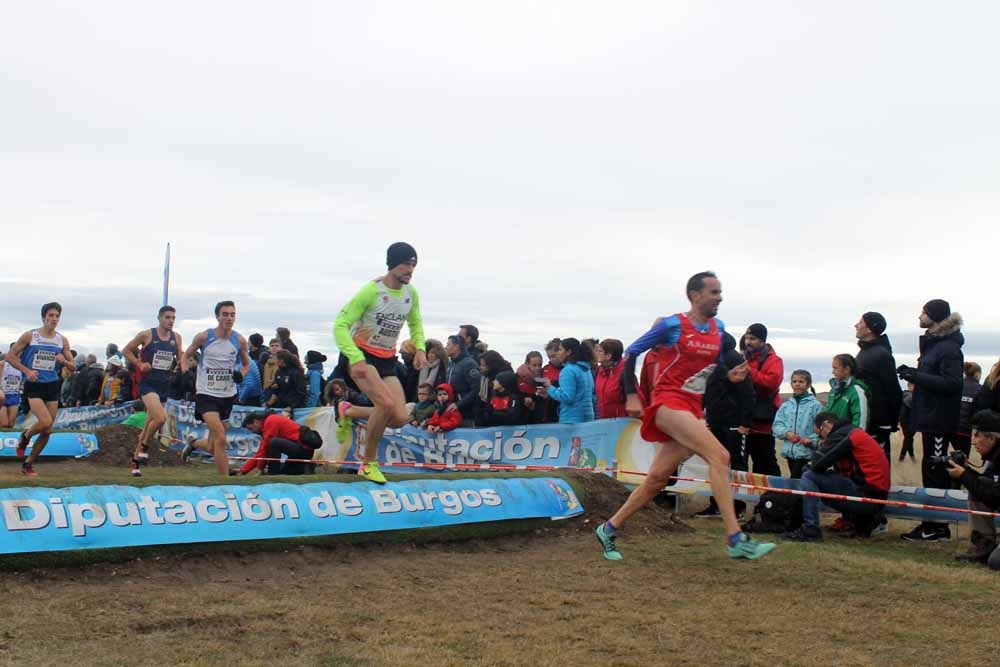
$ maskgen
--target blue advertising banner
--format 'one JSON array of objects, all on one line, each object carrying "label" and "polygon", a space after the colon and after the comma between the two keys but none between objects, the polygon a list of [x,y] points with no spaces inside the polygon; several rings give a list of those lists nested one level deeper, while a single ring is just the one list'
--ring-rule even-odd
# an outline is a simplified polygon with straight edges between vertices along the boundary
[{"label": "blue advertising banner", "polygon": [[[130,416],[135,411],[132,402],[109,406],[92,406],[65,408],[59,408],[53,428],[58,430],[93,431],[100,427],[120,423]],[[34,417],[30,413],[26,415],[19,415],[15,423],[15,428],[22,430],[35,422]]]},{"label": "blue advertising banner", "polygon": [[[98,441],[93,433],[72,433],[61,432],[52,434],[41,456],[46,457],[87,457],[98,449]],[[0,431],[0,458],[6,457],[13,458],[16,454],[16,448],[21,432],[17,431]],[[30,448],[26,451],[30,453]]]},{"label": "blue advertising banner", "polygon": [[525,518],[566,518],[582,513],[582,505],[565,479],[548,478],[443,480],[433,478],[380,485],[365,482],[351,483],[269,484],[256,486],[168,487],[89,486],[58,489],[40,488],[0,489],[3,524],[0,554],[182,543],[268,539],[408,529]]}]

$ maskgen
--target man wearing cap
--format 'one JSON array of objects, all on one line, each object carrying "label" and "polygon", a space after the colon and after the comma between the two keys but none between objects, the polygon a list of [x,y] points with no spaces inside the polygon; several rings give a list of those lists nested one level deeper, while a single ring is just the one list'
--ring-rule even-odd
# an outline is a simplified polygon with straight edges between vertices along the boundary
[{"label": "man wearing cap", "polygon": [[768,333],[766,326],[757,322],[748,327],[741,341],[756,399],[751,418],[750,432],[746,438],[747,453],[752,461],[752,472],[775,476],[781,476],[780,468],[776,456],[776,445],[772,430],[772,424],[781,401],[779,395],[781,384],[783,380],[783,361],[775,352],[772,346],[766,342]]},{"label": "man wearing cap", "polygon": [[[901,365],[897,370],[900,379],[914,384],[910,428],[920,433],[923,447],[922,468],[922,484],[927,488],[950,489],[951,482],[945,465],[933,462],[947,455],[950,442],[959,420],[963,385],[963,352],[964,337],[961,332],[962,318],[958,313],[952,313],[947,301],[935,298],[925,304],[919,317],[919,326],[927,331],[919,338],[919,355],[917,368]],[[950,530],[947,524],[924,522],[902,537],[910,541],[937,541],[950,539]]]},{"label": "man wearing cap", "polygon": [[425,363],[425,342],[418,294],[410,283],[417,261],[417,253],[409,243],[395,242],[387,250],[387,273],[382,277],[365,284],[342,310],[334,323],[334,337],[342,356],[341,363],[349,363],[350,377],[375,405],[368,420],[365,450],[358,458],[363,462],[358,471],[365,479],[381,484],[386,482],[377,462],[378,444],[387,425],[396,428],[408,423],[408,415],[404,393],[396,368],[396,348],[403,324],[407,323],[415,352],[413,366],[418,371]]},{"label": "man wearing cap", "polygon": [[[966,466],[949,461],[948,473],[951,478],[958,480],[968,491],[968,506],[970,510],[993,512],[1000,510],[1000,447],[996,446],[1000,438],[1000,413],[983,409],[971,417],[972,445],[979,454],[985,465],[981,474]],[[967,552],[956,556],[956,560],[986,564],[991,569],[1000,571],[1000,551],[997,547],[997,533],[993,517],[969,515],[971,545]]]},{"label": "man wearing cap", "polygon": [[887,325],[885,318],[880,313],[871,311],[863,314],[855,325],[856,335],[860,349],[857,355],[857,378],[864,381],[870,389],[870,417],[867,431],[882,447],[891,462],[890,445],[891,433],[897,429],[902,402],[902,392],[896,373],[896,365],[889,339],[885,332]]}]

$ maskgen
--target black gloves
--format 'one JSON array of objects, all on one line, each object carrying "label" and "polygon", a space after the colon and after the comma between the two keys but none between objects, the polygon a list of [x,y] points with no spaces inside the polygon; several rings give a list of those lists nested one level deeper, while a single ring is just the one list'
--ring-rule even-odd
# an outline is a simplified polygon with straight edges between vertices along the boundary
[{"label": "black gloves", "polygon": [[907,381],[911,381],[915,375],[917,371],[913,368],[905,365],[900,365],[897,369],[897,373],[900,379]]},{"label": "black gloves", "polygon": [[244,378],[243,373],[239,370],[234,370],[232,374],[232,378],[235,383],[238,384],[242,382]]}]

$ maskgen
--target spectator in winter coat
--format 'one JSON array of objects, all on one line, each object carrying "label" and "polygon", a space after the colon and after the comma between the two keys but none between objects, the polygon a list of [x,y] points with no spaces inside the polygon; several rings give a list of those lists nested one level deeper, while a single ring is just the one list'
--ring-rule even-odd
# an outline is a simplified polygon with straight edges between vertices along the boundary
[{"label": "spectator in winter coat", "polygon": [[500,371],[493,381],[493,389],[490,403],[484,406],[483,426],[505,426],[525,424],[525,405],[518,389],[517,377],[514,371]]},{"label": "spectator in winter coat", "polygon": [[543,359],[541,353],[537,351],[530,351],[525,358],[525,362],[517,368],[516,373],[518,380],[518,389],[522,396],[525,403],[527,423],[540,423],[544,421],[544,410],[546,401],[535,394],[539,381],[542,377]]},{"label": "spectator in winter coat", "polygon": [[868,397],[868,389],[866,384],[856,379],[857,364],[855,358],[848,354],[840,354],[832,358],[832,377],[830,381],[831,390],[829,395],[826,411],[836,414],[839,418],[846,419],[862,429],[867,429],[869,418]]},{"label": "spectator in winter coat", "polygon": [[[721,360],[707,380],[703,402],[706,422],[711,432],[726,448],[730,455],[730,466],[732,470],[747,471],[747,460],[745,438],[749,432],[755,397],[753,385],[748,373],[736,376],[735,381],[730,380],[729,372],[743,364],[744,358],[737,350],[736,340],[730,333],[723,331]],[[651,386],[651,375],[656,375],[655,365],[658,354],[646,354],[650,367],[644,361],[642,374],[647,377],[647,386]],[[720,512],[713,496],[707,509],[694,514],[699,517],[719,517]],[[738,517],[745,512],[745,502],[734,499],[734,508]]]},{"label": "spectator in winter coat", "polygon": [[91,354],[86,356],[86,364],[74,384],[74,390],[72,401],[77,407],[92,405],[100,398],[104,370],[98,365],[96,355]]},{"label": "spectator in winter coat", "polygon": [[486,350],[480,348],[479,329],[474,325],[468,324],[459,326],[458,334],[463,340],[467,352],[472,359],[478,363],[480,355]]},{"label": "spectator in winter coat", "polygon": [[449,383],[441,383],[437,388],[435,411],[428,422],[426,430],[431,433],[444,432],[458,428],[462,426],[463,420],[459,407],[455,401],[455,392]]},{"label": "spectator in winter coat", "polygon": [[1000,360],[998,360],[992,368],[975,399],[973,412],[977,412],[981,410],[991,410],[995,412],[1000,412],[1000,382]]},{"label": "spectator in winter coat", "polygon": [[280,340],[276,338],[272,338],[269,343],[269,350],[267,358],[261,369],[261,378],[263,390],[263,398],[265,402],[269,401],[273,391],[271,388],[274,383],[278,368],[278,361],[277,352],[282,350]]},{"label": "spectator in winter coat", "polygon": [[[962,466],[950,461],[947,472],[951,478],[959,481],[968,490],[968,509],[989,512],[1000,512],[1000,449],[997,445],[1000,438],[1000,414],[992,411],[980,411],[971,416],[972,444],[985,463],[982,473],[978,473],[967,465]],[[967,553],[956,556],[958,560],[985,564],[992,570],[1000,570],[1000,551],[997,547],[997,532],[993,517],[969,515],[971,545]]]},{"label": "spectator in winter coat", "polygon": [[415,402],[416,398],[417,387],[419,383],[419,370],[415,368],[414,363],[417,348],[410,339],[406,339],[400,344],[399,355],[403,369],[403,373],[398,375],[404,394],[404,398],[407,403]]},{"label": "spectator in winter coat", "polygon": [[914,438],[915,434],[911,427],[912,397],[913,387],[913,383],[907,383],[907,390],[903,391],[902,404],[899,420],[900,430],[903,436],[903,441],[898,461],[903,462],[907,453],[910,457],[911,461],[915,461],[914,442]]},{"label": "spectator in winter coat", "polygon": [[417,374],[418,387],[423,384],[428,384],[432,388],[445,380],[447,373],[448,357],[441,343],[438,340],[428,339],[425,344],[426,348],[426,361],[424,365]]},{"label": "spectator in winter coat", "polygon": [[109,357],[108,365],[101,385],[100,396],[95,405],[113,405],[119,402],[119,398],[122,389],[123,375],[123,362],[117,355],[113,354]]},{"label": "spectator in winter coat", "polygon": [[292,409],[304,407],[307,392],[305,381],[304,371],[297,357],[287,350],[282,349],[277,352],[278,371],[270,387],[272,393],[267,403],[268,407]]},{"label": "spectator in winter coat", "polygon": [[780,402],[779,392],[784,376],[783,361],[775,352],[772,346],[766,342],[767,336],[767,328],[764,324],[756,323],[749,326],[742,340],[745,359],[749,366],[751,380],[754,386],[756,399],[751,425],[751,431],[746,440],[749,457],[752,461],[753,472],[780,476],[780,468],[777,461],[775,440],[772,434],[772,423]]},{"label": "spectator in winter coat", "polygon": [[594,420],[593,398],[594,392],[594,383],[591,371],[591,361],[588,350],[575,338],[566,338],[560,343],[559,360],[562,364],[558,387],[546,379],[538,394],[555,399],[559,404],[559,423],[580,423]]},{"label": "spectator in winter coat", "polygon": [[[546,344],[545,351],[549,362],[542,369],[542,378],[548,380],[553,386],[558,386],[562,365],[560,353],[561,343],[560,338],[553,338]],[[546,423],[555,423],[559,421],[559,410],[558,401],[554,398],[538,395],[543,401],[544,412],[542,421]]]},{"label": "spectator in winter coat", "polygon": [[772,428],[773,432],[781,443],[781,454],[787,461],[792,479],[800,478],[805,467],[811,458],[818,443],[818,437],[815,432],[815,417],[824,410],[821,403],[815,396],[811,375],[807,370],[794,370],[791,377],[792,396],[784,402],[778,410]]},{"label": "spectator in winter coat", "polygon": [[424,428],[436,409],[436,404],[434,398],[434,388],[429,384],[424,383],[419,386],[417,393],[418,399],[411,410],[409,422],[412,426]]},{"label": "spectator in winter coat", "polygon": [[979,394],[982,388],[980,381],[982,369],[980,365],[974,362],[965,362],[963,367],[964,373],[964,378],[962,394],[962,401],[957,428],[953,440],[953,447],[964,452],[968,456],[971,451],[971,417],[973,413],[976,398]]},{"label": "spectator in winter coat", "polygon": [[[927,330],[919,339],[919,355],[917,369],[901,365],[897,370],[900,378],[914,384],[911,423],[913,430],[920,433],[923,445],[922,480],[924,487],[944,489],[950,488],[951,480],[944,466],[934,464],[934,458],[947,456],[949,445],[957,428],[961,407],[964,358],[962,350],[965,338],[960,331],[962,320],[958,313],[952,313],[949,303],[935,298],[925,304],[919,318],[920,327]],[[951,534],[948,525],[943,523],[924,522],[902,537],[910,541],[936,541],[950,539]]]},{"label": "spectator in winter coat", "polygon": [[[887,499],[890,486],[889,464],[880,445],[863,430],[829,412],[822,412],[814,419],[815,429],[823,441],[801,477],[800,487],[803,491],[818,492],[881,499]],[[857,536],[868,537],[882,516],[882,505],[829,499],[823,499],[825,504],[844,513],[854,526]],[[799,541],[818,541],[823,538],[819,525],[819,499],[807,495],[803,500],[803,525],[798,529],[782,536],[788,539]]]},{"label": "spectator in winter coat", "polygon": [[870,414],[867,432],[882,445],[887,457],[891,461],[890,441],[892,432],[896,430],[900,411],[902,406],[902,392],[895,368],[896,364],[889,339],[884,333],[887,325],[884,317],[878,312],[865,312],[855,325],[859,348],[857,356],[857,379],[865,383],[869,390]]},{"label": "spectator in winter coat", "polygon": [[493,350],[488,350],[479,357],[479,364],[481,379],[479,396],[480,400],[484,405],[481,409],[488,405],[492,397],[493,387],[493,382],[499,373],[506,371],[512,371],[511,365],[497,352]]},{"label": "spectator in winter coat", "polygon": [[462,417],[462,426],[469,427],[475,427],[478,416],[480,383],[481,376],[478,363],[471,358],[464,348],[464,340],[456,335],[448,337],[445,349],[449,359],[448,367],[446,375],[447,383],[455,395],[455,400]]},{"label": "spectator in winter coat", "polygon": [[243,381],[237,384],[237,397],[239,405],[260,407],[262,399],[262,390],[261,379],[257,363],[250,363],[247,374],[244,376]]},{"label": "spectator in winter coat", "polygon": [[623,344],[620,340],[608,338],[600,342],[595,348],[599,365],[595,380],[595,388],[598,406],[597,415],[601,419],[627,416],[625,410],[625,397],[621,377],[624,370],[622,359],[624,348]]},{"label": "spectator in winter coat", "polygon": [[261,364],[260,354],[265,351],[263,345],[263,336],[259,333],[253,333],[247,338],[248,346],[248,354],[251,360],[258,364]]},{"label": "spectator in winter coat", "polygon": [[307,395],[304,407],[310,408],[319,406],[320,404],[324,373],[323,364],[327,359],[327,356],[315,350],[309,350],[306,354],[306,373]]},{"label": "spectator in winter coat", "polygon": [[276,330],[276,337],[280,340],[280,348],[288,351],[297,358],[299,357],[299,352],[297,346],[291,339],[289,329],[282,327],[278,327]]}]

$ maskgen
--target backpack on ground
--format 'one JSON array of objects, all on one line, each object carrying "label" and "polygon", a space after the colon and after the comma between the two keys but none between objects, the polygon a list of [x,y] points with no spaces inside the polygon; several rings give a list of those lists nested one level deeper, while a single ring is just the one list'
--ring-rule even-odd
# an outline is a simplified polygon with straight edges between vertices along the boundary
[{"label": "backpack on ground", "polygon": [[763,494],[754,509],[753,515],[749,521],[742,526],[743,532],[770,533],[779,533],[796,530],[803,523],[801,496],[770,491]]}]

